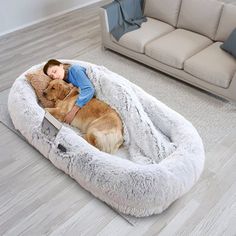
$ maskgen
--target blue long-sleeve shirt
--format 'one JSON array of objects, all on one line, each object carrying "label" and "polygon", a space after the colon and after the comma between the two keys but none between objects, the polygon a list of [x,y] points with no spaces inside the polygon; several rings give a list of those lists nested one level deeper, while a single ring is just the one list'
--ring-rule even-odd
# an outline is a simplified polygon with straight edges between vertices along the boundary
[{"label": "blue long-sleeve shirt", "polygon": [[67,82],[72,84],[80,89],[78,97],[76,101],[76,105],[80,107],[80,108],[84,106],[85,104],[91,100],[94,95],[95,91],[95,90],[91,82],[86,74],[86,69],[77,64],[73,64],[75,65],[70,66],[68,70],[66,81]]}]

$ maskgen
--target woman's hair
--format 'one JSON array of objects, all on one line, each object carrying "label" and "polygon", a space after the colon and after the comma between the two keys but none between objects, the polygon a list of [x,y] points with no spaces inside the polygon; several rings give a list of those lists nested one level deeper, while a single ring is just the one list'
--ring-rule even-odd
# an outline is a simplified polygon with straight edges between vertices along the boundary
[{"label": "woman's hair", "polygon": [[50,59],[44,66],[43,68],[43,72],[47,75],[48,75],[47,72],[48,68],[52,66],[58,66],[62,64],[65,71],[65,74],[64,79],[66,79],[67,78],[68,70],[71,65],[72,64],[67,63],[63,63],[59,61],[54,59]]},{"label": "woman's hair", "polygon": [[47,75],[47,71],[49,67],[54,66],[58,66],[62,64],[64,64],[59,61],[54,59],[50,59],[44,66],[43,68],[43,72]]}]

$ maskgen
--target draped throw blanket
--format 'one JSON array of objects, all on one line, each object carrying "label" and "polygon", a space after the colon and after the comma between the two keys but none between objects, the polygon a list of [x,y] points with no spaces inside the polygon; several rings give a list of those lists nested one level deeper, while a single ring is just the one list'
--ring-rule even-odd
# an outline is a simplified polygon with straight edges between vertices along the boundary
[{"label": "draped throw blanket", "polygon": [[146,17],[143,16],[142,10],[143,4],[143,0],[114,0],[113,2],[108,4],[102,7],[107,10],[107,12],[109,27],[109,31],[114,37],[117,41],[121,38],[122,35],[126,33],[134,30],[140,28],[140,27],[142,23],[147,21]]},{"label": "draped throw blanket", "polygon": [[155,126],[151,120],[148,113],[146,112],[144,108],[132,87],[131,83],[128,81],[111,72],[104,67],[89,66],[86,72],[96,89],[96,96],[97,98],[106,102],[118,111],[123,121],[125,145],[129,152],[131,160],[137,163],[144,164],[149,164],[158,163],[173,152],[175,148],[174,144],[170,140],[161,130],[161,127]]}]

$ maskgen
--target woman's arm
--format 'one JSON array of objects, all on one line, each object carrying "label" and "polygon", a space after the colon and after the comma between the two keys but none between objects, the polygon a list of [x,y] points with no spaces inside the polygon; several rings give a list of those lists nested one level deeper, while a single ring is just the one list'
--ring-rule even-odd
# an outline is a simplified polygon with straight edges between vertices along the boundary
[{"label": "woman's arm", "polygon": [[75,86],[79,88],[79,94],[75,104],[71,111],[67,114],[65,118],[65,122],[70,124],[72,121],[74,117],[80,108],[81,108],[89,102],[92,98],[94,96],[95,90],[85,71],[85,68],[81,67],[78,65],[73,65],[68,72],[68,74],[69,82],[73,84]]},{"label": "woman's arm", "polygon": [[82,67],[78,65],[74,65],[69,69],[68,74],[69,82],[80,89],[79,94],[77,99],[76,104],[77,105],[81,108],[88,102],[91,100],[94,95],[95,91],[94,87],[87,75],[86,72],[85,68]]}]

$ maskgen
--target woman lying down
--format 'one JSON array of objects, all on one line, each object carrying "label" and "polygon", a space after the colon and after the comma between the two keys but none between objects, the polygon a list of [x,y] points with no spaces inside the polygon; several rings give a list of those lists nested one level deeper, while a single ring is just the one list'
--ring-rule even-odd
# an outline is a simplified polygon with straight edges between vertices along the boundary
[{"label": "woman lying down", "polygon": [[86,74],[85,68],[84,68],[77,64],[72,65],[63,63],[54,59],[50,59],[45,65],[43,69],[44,73],[52,79],[44,93],[44,95],[47,99],[55,102],[55,108],[46,108],[46,110],[52,114],[56,118],[62,122],[65,122],[75,127],[79,128],[84,135],[84,137],[88,142],[102,151],[110,153],[115,153],[123,143],[123,131],[122,122],[116,111],[107,104],[99,100],[94,97],[95,90],[91,82]]}]

